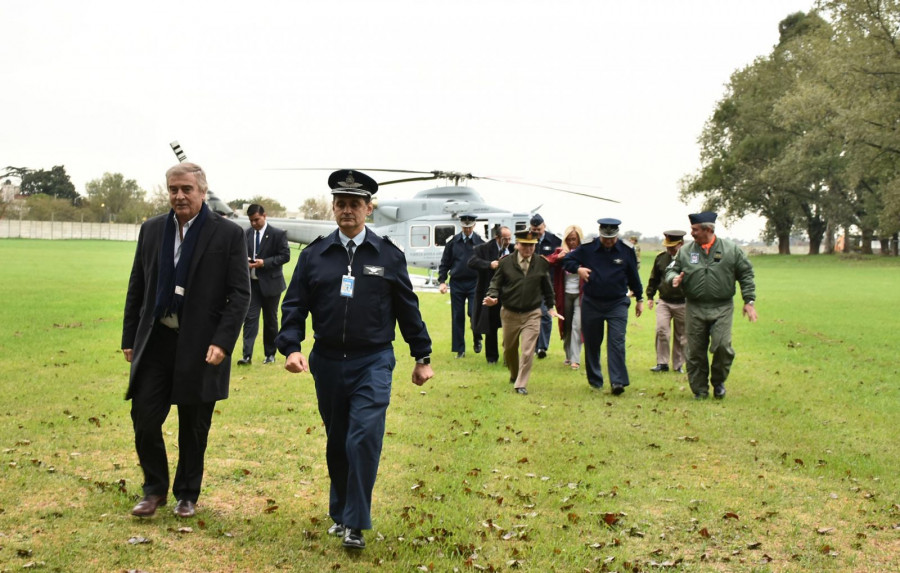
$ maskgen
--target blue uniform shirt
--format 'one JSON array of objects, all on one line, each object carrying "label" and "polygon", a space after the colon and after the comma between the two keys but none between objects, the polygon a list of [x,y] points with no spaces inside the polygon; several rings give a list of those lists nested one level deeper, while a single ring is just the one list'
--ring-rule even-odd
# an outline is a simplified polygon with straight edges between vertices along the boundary
[{"label": "blue uniform shirt", "polygon": [[348,273],[349,255],[338,236],[338,230],[313,242],[302,251],[282,303],[282,324],[275,343],[284,356],[300,351],[304,340],[307,316],[311,314],[317,351],[335,358],[361,356],[389,348],[395,337],[395,325],[399,323],[401,333],[410,348],[411,356],[418,358],[431,355],[431,341],[419,310],[417,297],[413,291],[407,270],[407,263],[402,251],[367,228],[363,242],[356,247],[352,263],[352,274],[355,280],[353,297],[345,297],[340,295],[342,279]]},{"label": "blue uniform shirt", "polygon": [[603,301],[613,301],[626,297],[629,288],[634,292],[637,301],[642,301],[642,287],[637,268],[637,261],[634,249],[618,241],[609,249],[605,248],[599,239],[581,245],[562,259],[564,269],[571,273],[577,273],[579,267],[586,267],[592,271],[589,279],[584,285],[584,296]]}]

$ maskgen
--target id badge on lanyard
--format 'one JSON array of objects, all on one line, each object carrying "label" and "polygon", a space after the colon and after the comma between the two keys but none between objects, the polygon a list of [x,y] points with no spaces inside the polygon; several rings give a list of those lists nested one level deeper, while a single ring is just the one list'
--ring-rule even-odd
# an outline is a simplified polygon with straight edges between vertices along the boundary
[{"label": "id badge on lanyard", "polygon": [[349,298],[353,297],[355,282],[355,277],[352,276],[352,270],[350,265],[348,265],[348,273],[342,277],[341,285],[340,290],[340,296]]}]

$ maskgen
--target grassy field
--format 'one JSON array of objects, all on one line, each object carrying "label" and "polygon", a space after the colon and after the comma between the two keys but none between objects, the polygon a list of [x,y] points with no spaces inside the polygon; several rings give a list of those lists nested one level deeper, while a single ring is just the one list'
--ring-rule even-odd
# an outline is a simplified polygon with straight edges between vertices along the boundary
[{"label": "grassy field", "polygon": [[[134,452],[128,402],[124,401],[128,367],[119,349],[122,309],[134,244],[96,241],[36,241],[0,240],[0,397],[0,571],[393,571],[900,571],[900,446],[896,434],[900,410],[897,341],[900,259],[756,256],[759,323],[735,319],[734,341],[738,355],[724,401],[694,402],[684,376],[653,373],[654,313],[630,321],[627,346],[632,384],[621,398],[589,390],[584,374],[564,367],[560,341],[553,340],[548,359],[536,363],[527,397],[512,393],[506,371],[475,355],[457,361],[450,352],[449,297],[430,293],[420,295],[422,309],[435,343],[435,379],[421,389],[409,383],[412,362],[404,345],[397,344],[398,364],[367,550],[352,555],[324,533],[328,526],[324,431],[317,413],[312,378],[257,364],[233,371],[231,399],[219,403],[211,431],[205,484],[196,520],[180,521],[168,509],[145,521],[128,515],[140,493],[141,475]],[[177,430],[174,415],[166,427],[173,460]],[[654,253],[644,251],[644,281]]]}]

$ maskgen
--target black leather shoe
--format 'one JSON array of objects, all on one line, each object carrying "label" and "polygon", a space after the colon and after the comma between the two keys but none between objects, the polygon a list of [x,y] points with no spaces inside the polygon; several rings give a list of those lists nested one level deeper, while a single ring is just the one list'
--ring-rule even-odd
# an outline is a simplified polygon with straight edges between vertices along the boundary
[{"label": "black leather shoe", "polygon": [[327,534],[331,536],[339,537],[343,538],[346,533],[346,529],[344,525],[335,522],[327,531]]},{"label": "black leather shoe", "polygon": [[251,365],[251,357],[249,356],[244,356],[243,358],[238,360],[236,364],[243,366]]},{"label": "black leather shoe", "polygon": [[679,367],[675,369],[674,368],[674,372],[681,374],[684,374],[684,370],[683,367]]},{"label": "black leather shoe", "polygon": [[487,360],[487,364],[497,364],[498,362],[498,360],[494,359],[496,360]]},{"label": "black leather shoe", "polygon": [[475,340],[473,349],[476,354],[480,353],[482,350],[482,342],[480,341],[476,341]]},{"label": "black leather shoe", "polygon": [[140,501],[132,510],[132,515],[140,517],[149,517],[154,515],[158,507],[166,505],[166,495],[145,495]]},{"label": "black leather shoe", "polygon": [[540,349],[536,352],[538,359],[542,359],[546,358],[547,354],[546,350],[544,349]]},{"label": "black leather shoe", "polygon": [[524,388],[514,388],[514,391],[519,394],[523,395],[527,395],[528,393],[527,389],[523,387]]},{"label": "black leather shoe", "polygon": [[342,544],[345,548],[356,549],[364,549],[366,545],[361,529],[346,528],[345,534],[343,538]]},{"label": "black leather shoe", "polygon": [[189,500],[179,500],[174,509],[174,513],[177,517],[182,518],[187,518],[194,517],[196,511],[195,507],[195,503]]},{"label": "black leather shoe", "polygon": [[716,399],[723,399],[726,394],[726,390],[724,385],[717,385],[713,387],[713,397]]},{"label": "black leather shoe", "polygon": [[668,364],[657,364],[655,367],[650,369],[651,372],[665,372],[669,371],[669,368]]},{"label": "black leather shoe", "polygon": [[625,387],[621,385],[617,385],[613,384],[611,388],[611,393],[614,395],[620,395],[625,392]]},{"label": "black leather shoe", "polygon": [[460,351],[462,352],[458,352],[456,356],[457,359],[464,358],[465,356],[465,351]]},{"label": "black leather shoe", "polygon": [[274,364],[275,362],[275,357],[274,355],[270,355],[266,357],[263,363],[264,364]]},{"label": "black leather shoe", "polygon": [[694,397],[695,400],[705,400],[709,398],[708,393],[696,393]]}]

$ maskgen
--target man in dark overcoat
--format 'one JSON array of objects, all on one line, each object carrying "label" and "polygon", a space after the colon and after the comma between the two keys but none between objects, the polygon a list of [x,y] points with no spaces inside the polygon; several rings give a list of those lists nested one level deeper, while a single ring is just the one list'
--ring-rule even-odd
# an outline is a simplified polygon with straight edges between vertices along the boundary
[{"label": "man in dark overcoat", "polygon": [[205,174],[196,163],[180,163],[166,173],[171,212],[150,219],[141,226],[126,297],[121,348],[131,368],[126,399],[130,399],[137,454],[144,474],[143,497],[131,512],[138,517],[151,517],[159,506],[166,505],[169,486],[169,469],[162,426],[173,404],[178,408],[178,462],[171,490],[177,502],[174,513],[180,517],[193,517],[201,487],[207,438],[216,401],[228,398],[231,355],[249,304],[249,276],[244,233],[239,226],[211,211],[204,202],[208,189]]},{"label": "man in dark overcoat", "polygon": [[[468,266],[472,269],[476,270],[478,274],[475,293],[475,301],[482,301],[487,294],[487,290],[501,259],[510,253],[511,229],[503,226],[496,229],[494,240],[475,246],[472,257],[468,260]],[[501,326],[500,309],[499,305],[488,307],[481,304],[476,304],[473,311],[472,326],[474,332],[484,336],[484,346],[486,359],[488,364],[496,364],[499,359],[499,352],[497,332]]]}]

